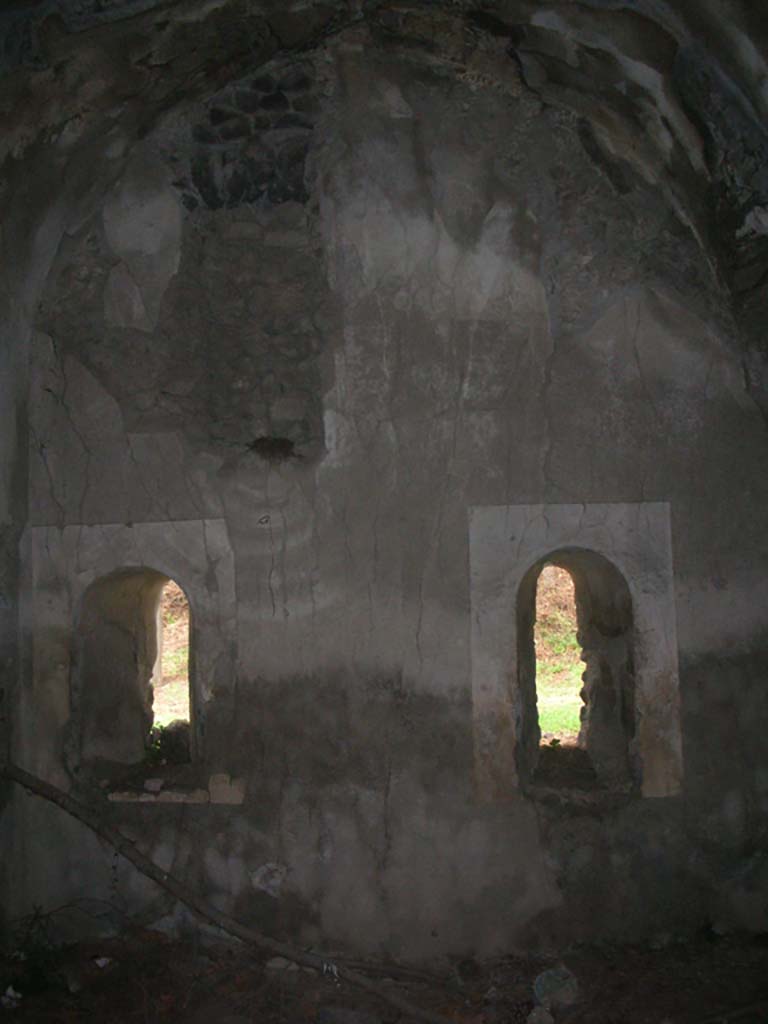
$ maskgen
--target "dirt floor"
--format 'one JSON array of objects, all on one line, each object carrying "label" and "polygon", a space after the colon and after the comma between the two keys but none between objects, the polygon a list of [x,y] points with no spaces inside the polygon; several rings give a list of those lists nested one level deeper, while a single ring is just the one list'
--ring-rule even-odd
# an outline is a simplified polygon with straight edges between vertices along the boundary
[{"label": "dirt floor", "polygon": [[[0,961],[0,987],[22,993],[15,1008],[0,1009],[0,1020],[54,1024],[97,1021],[101,1024],[374,1024],[395,1024],[408,1018],[373,995],[318,973],[267,960],[237,945],[174,942],[154,931],[137,930],[121,938],[105,939],[59,949],[16,950]],[[561,959],[578,979],[579,997],[573,1006],[554,1011],[556,1021],[584,1024],[710,1024],[720,1021],[763,1024],[768,1020],[768,938],[738,938],[706,935],[693,942],[659,949],[629,948],[576,949]],[[369,964],[372,976],[387,989],[458,1024],[514,1024],[525,1021],[534,1006],[532,984],[536,975],[559,961],[524,955],[511,955],[491,962],[459,961],[408,980],[389,978],[386,963]]]}]

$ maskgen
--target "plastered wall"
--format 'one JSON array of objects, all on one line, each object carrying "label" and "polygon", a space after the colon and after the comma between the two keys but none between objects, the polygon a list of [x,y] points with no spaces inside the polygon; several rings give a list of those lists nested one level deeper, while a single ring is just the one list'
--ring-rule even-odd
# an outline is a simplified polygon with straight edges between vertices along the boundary
[{"label": "plastered wall", "polygon": [[[301,68],[314,112],[305,123],[283,124],[254,100],[254,121],[223,141],[198,129],[234,98],[219,95],[170,119],[128,153],[122,171],[60,241],[37,313],[29,397],[30,524],[23,549],[24,664],[14,748],[18,760],[66,788],[78,788],[62,757],[71,712],[70,641],[83,588],[104,573],[140,564],[179,580],[196,612],[197,709],[207,722],[195,754],[207,794],[212,774],[238,780],[237,803],[110,802],[111,817],[160,861],[223,907],[283,937],[411,957],[693,929],[724,910],[714,894],[764,827],[768,774],[756,769],[762,747],[766,534],[754,509],[765,506],[768,438],[729,339],[711,267],[660,191],[640,178],[623,194],[589,157],[575,117],[544,105],[517,81],[498,89],[444,75],[352,33]],[[515,790],[514,720],[514,584],[534,560],[565,541],[613,557],[631,588],[641,657],[636,664],[643,786],[586,812],[565,793],[542,801]],[[105,895],[108,856],[73,825],[19,797],[13,906],[82,893]],[[171,926],[180,915],[121,867],[121,894]],[[506,798],[488,801],[475,785],[479,754]],[[282,64],[266,90],[244,80],[241,94],[298,96],[278,86]],[[56,871],[35,838],[59,835]],[[511,543],[504,532],[512,519],[529,546]],[[223,169],[246,175],[244,192]]]}]

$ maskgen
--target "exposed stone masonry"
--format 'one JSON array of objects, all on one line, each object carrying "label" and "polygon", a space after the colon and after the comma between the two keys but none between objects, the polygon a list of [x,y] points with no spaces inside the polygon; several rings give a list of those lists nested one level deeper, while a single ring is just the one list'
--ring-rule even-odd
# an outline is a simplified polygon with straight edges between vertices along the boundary
[{"label": "exposed stone masonry", "polygon": [[313,84],[313,69],[310,62],[293,64],[282,62],[265,66],[257,75],[241,81],[212,97],[205,105],[206,118],[193,125],[187,172],[173,183],[181,190],[185,206],[192,211],[201,205],[209,209],[230,208],[267,198],[273,205],[290,201],[305,202],[308,196],[305,174],[306,159],[319,106]]}]

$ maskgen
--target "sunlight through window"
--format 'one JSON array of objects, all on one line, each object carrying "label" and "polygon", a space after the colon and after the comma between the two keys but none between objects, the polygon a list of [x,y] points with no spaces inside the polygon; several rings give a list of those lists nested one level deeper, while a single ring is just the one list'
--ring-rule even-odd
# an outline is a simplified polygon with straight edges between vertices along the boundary
[{"label": "sunlight through window", "polygon": [[160,618],[162,631],[161,644],[161,673],[154,686],[154,699],[153,706],[155,726],[166,726],[173,720],[190,721],[189,682],[189,604],[183,590],[171,579],[163,590],[160,609]]},{"label": "sunlight through window", "polygon": [[563,743],[573,745],[578,743],[581,711],[583,704],[580,694],[584,667],[577,635],[576,607],[573,581],[568,571],[550,564],[544,567],[538,579],[536,595],[536,623],[534,632],[536,656],[536,688],[541,744]]}]

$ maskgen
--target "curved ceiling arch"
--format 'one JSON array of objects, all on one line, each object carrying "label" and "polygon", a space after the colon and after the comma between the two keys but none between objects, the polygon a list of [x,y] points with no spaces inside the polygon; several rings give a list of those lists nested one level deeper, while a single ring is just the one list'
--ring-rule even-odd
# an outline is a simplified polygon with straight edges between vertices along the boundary
[{"label": "curved ceiling arch", "polygon": [[414,59],[494,81],[518,80],[546,104],[566,108],[582,119],[582,141],[598,167],[618,189],[630,188],[633,175],[662,189],[679,219],[693,232],[731,291],[745,346],[762,360],[766,347],[763,326],[768,259],[768,24],[746,0],[578,0],[542,0],[395,2],[384,0],[314,0],[286,5],[275,0],[35,0],[13,4],[1,15],[5,42],[0,64],[6,98],[0,109],[1,157],[9,184],[5,198],[12,203],[14,166],[23,166],[22,183],[53,166],[63,181],[75,150],[102,145],[113,177],[132,141],[148,133],[162,116],[178,105],[212,93],[282,53],[306,53],[362,23],[383,46],[399,48]]}]

